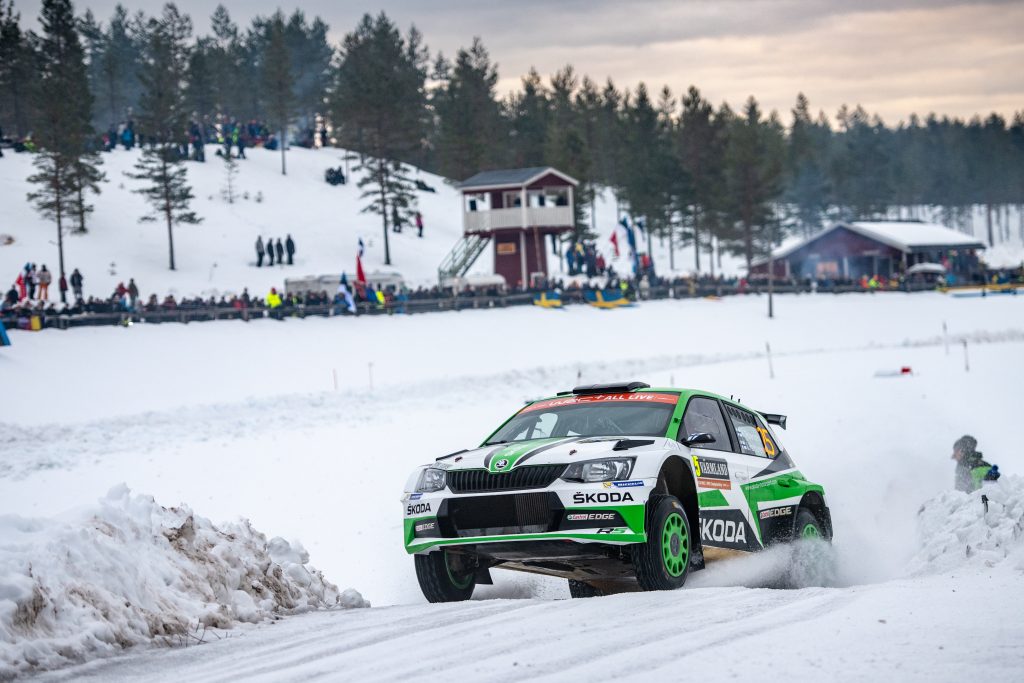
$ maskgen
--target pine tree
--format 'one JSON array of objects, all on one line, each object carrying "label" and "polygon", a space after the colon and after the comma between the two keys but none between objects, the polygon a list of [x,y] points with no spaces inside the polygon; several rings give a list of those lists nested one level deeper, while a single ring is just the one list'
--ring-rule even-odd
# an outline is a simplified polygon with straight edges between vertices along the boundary
[{"label": "pine tree", "polygon": [[98,167],[102,162],[98,153],[94,151],[88,151],[73,159],[69,171],[69,176],[71,195],[71,211],[77,219],[77,226],[73,232],[83,234],[87,232],[86,217],[93,212],[94,208],[88,201],[88,194],[101,194],[101,183],[106,180],[106,176]]},{"label": "pine tree", "polygon": [[23,32],[20,27],[20,14],[14,11],[14,0],[0,1],[0,92],[3,96],[0,100],[0,126],[4,127],[8,132],[12,131],[20,138],[28,134],[34,117],[35,84],[37,80],[38,60],[31,43],[32,36]]},{"label": "pine tree", "polygon": [[545,150],[550,113],[550,104],[547,91],[537,70],[532,68],[522,80],[522,92],[512,94],[505,102],[506,115],[511,125],[509,144],[512,164],[522,167],[540,166],[545,164]]},{"label": "pine tree", "polygon": [[237,186],[238,164],[237,160],[234,155],[226,154],[222,157],[225,163],[225,184],[222,190],[222,196],[229,204],[233,204],[237,195]]},{"label": "pine tree", "polygon": [[370,201],[362,211],[380,214],[382,221],[385,250],[385,265],[391,263],[388,227],[391,214],[397,215],[400,220],[409,221],[413,203],[412,185],[402,161],[414,158],[420,151],[425,134],[426,109],[425,104],[426,53],[420,42],[419,34],[412,29],[405,39],[386,15],[382,13],[375,18],[365,14],[356,30],[345,37],[331,104],[332,120],[340,124],[338,132],[341,144],[361,153],[361,161],[355,170],[365,172],[359,183],[363,198]]},{"label": "pine tree", "polygon": [[181,79],[185,72],[188,59],[187,41],[191,34],[191,21],[169,3],[159,19],[151,19],[148,25],[145,58],[140,75],[143,87],[141,126],[153,144],[145,148],[131,178],[146,181],[147,185],[134,191],[144,196],[151,206],[151,213],[139,219],[143,222],[164,220],[168,230],[170,270],[175,270],[173,228],[175,224],[196,224],[202,221],[189,207],[193,196],[180,150],[188,120]]},{"label": "pine tree", "polygon": [[730,201],[730,217],[739,232],[735,237],[736,250],[744,255],[748,271],[755,256],[771,249],[775,216],[773,203],[781,192],[783,145],[782,127],[774,116],[765,119],[755,98],[751,96],[747,101],[741,116],[734,118],[729,127],[726,154],[726,178]]},{"label": "pine tree", "polygon": [[92,98],[88,88],[84,49],[80,41],[71,0],[44,0],[40,18],[43,34],[40,46],[40,86],[37,91],[38,133],[35,139],[40,151],[34,162],[37,172],[28,179],[39,187],[28,196],[43,215],[55,221],[57,226],[60,276],[64,275],[63,237],[65,220],[72,211],[78,215],[80,231],[85,231],[85,217],[91,208],[86,204],[85,193],[96,188],[102,177],[96,166],[99,162],[98,156],[86,153],[91,135],[91,112]]},{"label": "pine tree", "polygon": [[431,100],[437,120],[437,130],[435,143],[439,173],[448,178],[464,179],[481,170],[493,168],[501,163],[503,132],[504,124],[495,91],[498,78],[496,66],[490,60],[487,50],[479,39],[475,38],[470,49],[460,49],[457,53],[454,65],[448,65],[441,57],[434,69],[442,84],[434,91]]},{"label": "pine tree", "polygon": [[797,219],[805,238],[809,237],[819,228],[829,203],[830,190],[825,169],[828,151],[827,146],[830,133],[825,122],[812,120],[807,98],[800,92],[792,112],[793,121],[788,141],[786,162],[787,186],[785,196],[788,202],[796,207]]},{"label": "pine tree", "polygon": [[286,176],[286,162],[287,134],[290,121],[292,117],[295,98],[292,88],[292,79],[289,54],[285,40],[285,27],[283,17],[279,12],[270,20],[262,64],[264,86],[266,90],[266,109],[271,124],[279,131],[281,154],[281,174]]},{"label": "pine tree", "polygon": [[688,224],[695,249],[695,270],[699,273],[701,269],[700,253],[702,244],[711,247],[712,233],[722,201],[724,136],[724,120],[714,115],[713,107],[700,93],[696,87],[691,86],[683,99],[678,132],[676,136],[676,152],[679,162],[689,181],[692,201],[688,206],[680,207]]},{"label": "pine tree", "polygon": [[566,66],[555,74],[551,80],[547,137],[544,153],[544,163],[562,170],[579,181],[574,204],[574,214],[575,238],[580,240],[590,235],[583,210],[584,205],[594,198],[589,180],[591,159],[587,146],[581,119],[575,105],[574,97],[577,89],[577,78],[572,66]]}]

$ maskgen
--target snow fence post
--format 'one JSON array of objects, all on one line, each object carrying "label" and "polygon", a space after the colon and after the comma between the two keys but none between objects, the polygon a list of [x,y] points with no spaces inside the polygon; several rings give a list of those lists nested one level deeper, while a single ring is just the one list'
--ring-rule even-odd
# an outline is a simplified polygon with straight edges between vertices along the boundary
[{"label": "snow fence post", "polygon": [[964,354],[965,373],[970,371],[969,363],[968,350],[968,343],[967,339],[963,339],[962,341]]},{"label": "snow fence post", "polygon": [[770,379],[774,379],[774,372],[771,353],[770,343],[766,341],[765,345],[766,349],[766,355],[768,363],[769,373]]}]

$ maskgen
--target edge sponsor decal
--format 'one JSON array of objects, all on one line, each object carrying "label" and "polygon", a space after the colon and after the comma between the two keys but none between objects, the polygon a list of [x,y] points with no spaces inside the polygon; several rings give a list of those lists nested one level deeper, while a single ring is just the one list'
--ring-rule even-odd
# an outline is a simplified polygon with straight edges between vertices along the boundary
[{"label": "edge sponsor decal", "polygon": [[788,516],[792,514],[792,506],[786,506],[782,507],[778,507],[761,510],[758,517],[763,520],[777,517]]},{"label": "edge sponsor decal", "polygon": [[423,503],[411,504],[407,505],[406,511],[406,515],[420,514],[422,513],[431,512],[431,506],[429,502],[427,503]]},{"label": "edge sponsor decal", "polygon": [[695,473],[699,487],[726,490],[731,490],[732,486],[727,460],[708,457],[697,455],[692,455]]},{"label": "edge sponsor decal", "polygon": [[700,510],[700,530],[702,543],[708,546],[747,551],[759,548],[754,533],[739,510]]},{"label": "edge sponsor decal", "polygon": [[554,408],[566,406],[597,402],[663,403],[675,405],[680,397],[676,394],[646,392],[644,393],[618,393],[583,395],[572,396],[536,402],[522,409],[520,414],[537,410]]},{"label": "edge sponsor decal", "polygon": [[611,491],[609,492],[602,491],[598,492],[575,492],[572,499],[574,504],[601,503],[615,503],[634,502],[634,498],[629,491],[623,492]]},{"label": "edge sponsor decal", "polygon": [[603,521],[615,519],[617,513],[609,512],[593,512],[591,513],[570,513],[566,515],[566,520],[571,521]]},{"label": "edge sponsor decal", "polygon": [[436,521],[427,522],[415,525],[414,528],[417,533],[427,531],[433,531],[436,527]]},{"label": "edge sponsor decal", "polygon": [[560,530],[591,529],[596,527],[607,528],[613,528],[626,527],[626,523],[619,513],[613,510],[601,510],[573,509],[565,512],[558,527]]}]

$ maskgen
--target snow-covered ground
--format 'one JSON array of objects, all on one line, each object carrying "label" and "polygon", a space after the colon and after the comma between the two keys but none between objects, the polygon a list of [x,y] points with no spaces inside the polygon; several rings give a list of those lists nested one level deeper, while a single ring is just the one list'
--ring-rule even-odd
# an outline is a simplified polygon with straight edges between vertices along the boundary
[{"label": "snow-covered ground", "polygon": [[[214,521],[245,515],[255,528],[299,542],[329,581],[358,589],[375,607],[367,611],[317,613],[231,631],[233,638],[186,650],[133,652],[130,656],[70,669],[57,677],[218,679],[349,678],[381,680],[442,671],[498,680],[528,677],[647,678],[681,670],[710,678],[961,680],[968,675],[1012,681],[1024,665],[1023,568],[1019,555],[1001,557],[1021,540],[1011,517],[1020,511],[1020,483],[1005,478],[1009,497],[984,518],[978,499],[952,493],[951,443],[964,432],[978,436],[981,450],[1008,475],[1024,472],[1016,427],[1024,380],[1024,298],[957,299],[939,294],[777,296],[775,320],[766,319],[764,297],[652,302],[610,312],[580,307],[557,311],[526,308],[410,316],[214,323],[11,333],[14,345],[0,351],[0,513],[45,519],[93,502],[120,481],[168,506],[184,501]],[[791,417],[783,439],[804,473],[827,488],[835,524],[834,566],[824,585],[784,591],[768,589],[789,559],[769,554],[709,567],[672,595],[633,594],[567,603],[564,582],[495,571],[496,586],[479,589],[480,602],[453,606],[425,605],[401,541],[398,497],[410,467],[473,444],[524,400],[583,383],[614,379],[707,388]],[[913,367],[912,376],[878,377],[903,366]],[[770,343],[775,377],[770,378],[764,343]]]}]

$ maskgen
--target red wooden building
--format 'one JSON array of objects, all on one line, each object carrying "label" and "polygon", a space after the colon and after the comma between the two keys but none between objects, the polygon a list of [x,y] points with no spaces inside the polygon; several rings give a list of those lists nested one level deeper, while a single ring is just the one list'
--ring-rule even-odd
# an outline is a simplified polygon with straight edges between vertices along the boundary
[{"label": "red wooden building", "polygon": [[[913,221],[857,221],[836,223],[809,239],[777,249],[773,252],[775,277],[806,279],[855,279],[874,276],[893,277],[906,272],[909,267],[925,263],[942,265],[949,272],[959,277],[969,277],[981,269],[977,251],[985,249],[984,244],[973,237],[940,225]],[[751,275],[768,275],[768,258],[754,260],[751,269]]]},{"label": "red wooden building", "polygon": [[463,276],[490,241],[494,243],[494,272],[504,277],[507,285],[513,287],[530,283],[532,278],[548,274],[546,243],[549,235],[559,235],[574,230],[574,193],[579,181],[551,167],[528,168],[486,171],[477,174],[459,184],[463,203],[463,238],[439,269],[440,279]]}]

